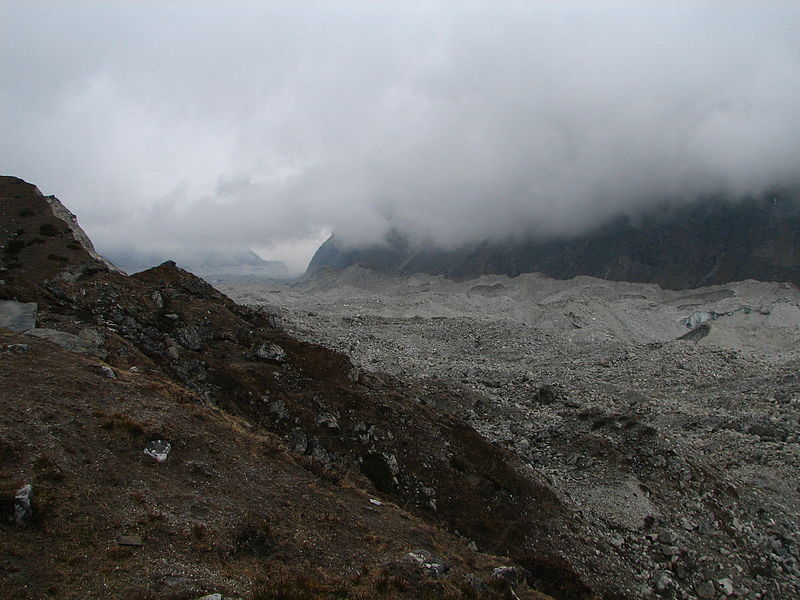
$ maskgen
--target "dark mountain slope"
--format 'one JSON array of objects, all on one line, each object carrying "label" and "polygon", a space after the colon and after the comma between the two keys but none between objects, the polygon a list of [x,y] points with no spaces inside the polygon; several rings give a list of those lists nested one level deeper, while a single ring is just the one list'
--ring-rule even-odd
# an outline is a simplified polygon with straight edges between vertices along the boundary
[{"label": "dark mountain slope", "polygon": [[[0,307],[35,302],[35,327],[18,334],[0,328],[0,584],[6,592],[20,598],[190,598],[213,591],[249,598],[342,598],[509,597],[509,582],[492,578],[492,569],[515,558],[530,585],[514,583],[518,598],[544,598],[535,588],[562,600],[597,598],[604,588],[624,588],[616,573],[589,573],[579,576],[564,556],[593,556],[592,543],[571,537],[580,518],[564,508],[547,483],[533,475],[513,454],[490,444],[453,416],[433,407],[430,401],[459,402],[450,389],[418,388],[389,377],[360,372],[342,354],[295,340],[276,328],[270,314],[239,306],[200,279],[170,263],[129,277],[96,258],[66,221],[55,222],[33,186],[12,178],[0,178],[0,206],[4,206],[0,251],[8,257],[0,276]],[[173,448],[162,463],[142,453],[148,442],[167,440]],[[23,237],[50,224],[57,232],[39,245]],[[26,484],[33,487],[33,515],[18,514]],[[442,560],[417,560],[407,553],[421,548]],[[46,245],[47,254],[26,250]],[[17,205],[28,197],[33,208]]]},{"label": "dark mountain slope", "polygon": [[576,238],[550,241],[527,240],[489,241],[467,244],[452,250],[442,250],[431,246],[414,247],[401,235],[393,232],[385,245],[362,248],[343,247],[334,237],[327,240],[313,257],[308,270],[310,274],[324,268],[342,269],[354,264],[392,273],[422,272],[460,278],[492,273],[513,276],[526,272],[539,272],[562,280],[584,275],[613,280],[656,283],[666,288],[683,289],[747,279],[800,283],[800,216],[796,193],[784,192],[734,203],[719,199],[700,202],[679,208],[665,207],[638,220],[623,217]]}]

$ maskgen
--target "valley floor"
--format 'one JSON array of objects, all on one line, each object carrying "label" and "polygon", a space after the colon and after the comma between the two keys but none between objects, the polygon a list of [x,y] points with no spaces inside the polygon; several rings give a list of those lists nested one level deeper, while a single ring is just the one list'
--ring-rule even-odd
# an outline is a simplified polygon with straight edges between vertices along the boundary
[{"label": "valley floor", "polygon": [[613,282],[584,277],[562,282],[530,274],[511,279],[497,275],[459,283],[426,274],[394,279],[353,266],[341,273],[325,272],[293,286],[220,285],[220,289],[239,303],[266,307],[277,315],[280,326],[299,338],[343,351],[365,369],[414,379],[431,393],[418,402],[437,404],[439,387],[457,390],[462,402],[439,407],[461,416],[489,440],[518,454],[532,471],[547,478],[560,498],[580,515],[578,535],[595,549],[569,559],[591,576],[617,579],[617,586],[640,598],[800,598],[800,374],[800,292],[792,285],[748,281],[689,291],[666,291],[656,286]]}]

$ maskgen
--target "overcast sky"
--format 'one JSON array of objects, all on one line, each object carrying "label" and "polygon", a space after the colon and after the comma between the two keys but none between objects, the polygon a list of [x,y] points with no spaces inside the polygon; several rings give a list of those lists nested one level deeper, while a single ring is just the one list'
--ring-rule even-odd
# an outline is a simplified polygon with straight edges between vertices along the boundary
[{"label": "overcast sky", "polygon": [[301,270],[316,246],[331,230],[348,242],[379,240],[391,226],[446,244],[493,235],[573,233],[623,212],[634,212],[665,198],[683,201],[711,193],[745,194],[800,180],[800,2],[488,2],[262,2],[0,2],[0,173],[19,176],[58,196],[77,216],[101,253],[128,247],[169,250],[173,246],[247,247]]}]

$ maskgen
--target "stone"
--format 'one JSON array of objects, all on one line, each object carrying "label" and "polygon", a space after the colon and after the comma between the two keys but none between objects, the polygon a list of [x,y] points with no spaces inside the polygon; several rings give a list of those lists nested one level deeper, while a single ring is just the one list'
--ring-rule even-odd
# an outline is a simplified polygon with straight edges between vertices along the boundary
[{"label": "stone", "polygon": [[171,449],[171,444],[163,440],[155,440],[147,443],[143,452],[160,463],[166,460]]},{"label": "stone", "polygon": [[705,536],[709,536],[715,534],[717,530],[714,520],[708,520],[703,522],[702,522],[698,528],[699,533]]},{"label": "stone", "polygon": [[733,595],[734,591],[733,581],[729,578],[722,578],[717,581],[717,583],[721,591],[727,596]]},{"label": "stone", "polygon": [[17,525],[24,526],[29,522],[33,515],[32,498],[33,494],[32,485],[26,484],[19,489],[15,494],[14,501],[14,519]]},{"label": "stone", "polygon": [[397,476],[400,472],[399,464],[394,454],[384,454],[384,459],[385,457],[386,464],[393,476]]},{"label": "stone", "polygon": [[334,431],[338,431],[340,428],[337,416],[329,412],[324,412],[317,416],[316,421],[317,425],[325,429],[328,429]]},{"label": "stone", "polygon": [[66,332],[45,328],[34,328],[26,331],[24,335],[47,340],[70,352],[97,357],[103,360],[109,355],[106,350],[81,337]]},{"label": "stone", "polygon": [[661,592],[673,586],[674,584],[673,580],[665,573],[661,573],[656,579],[655,584],[657,591]]},{"label": "stone", "polygon": [[157,309],[159,310],[163,309],[165,304],[163,297],[160,292],[154,291],[151,295],[151,299],[152,299]]},{"label": "stone", "polygon": [[203,341],[205,336],[202,330],[198,327],[194,325],[190,325],[185,327],[180,328],[175,331],[175,336],[179,344],[190,350],[197,351],[202,350]]},{"label": "stone", "polygon": [[116,379],[116,374],[114,370],[110,366],[106,365],[100,365],[99,368],[100,373],[106,377],[112,379]]},{"label": "stone", "polygon": [[195,600],[223,600],[223,598],[222,594],[218,593],[211,593],[198,598]]},{"label": "stone", "polygon": [[281,400],[276,400],[271,402],[269,406],[269,410],[278,420],[287,419],[289,416],[289,412],[287,407],[285,403]]},{"label": "stone", "polygon": [[513,566],[500,566],[493,569],[492,579],[502,581],[512,586],[518,585],[520,582],[520,574],[518,569]]},{"label": "stone", "polygon": [[709,580],[694,588],[697,594],[700,598],[710,599],[716,597],[716,589],[714,585],[713,581]]},{"label": "stone", "polygon": [[256,348],[255,353],[256,358],[281,364],[285,362],[287,358],[285,351],[278,345],[272,342],[264,342]]},{"label": "stone", "polygon": [[309,444],[308,438],[305,433],[298,429],[294,429],[287,438],[287,444],[290,450],[299,454],[304,454],[307,452]]},{"label": "stone", "polygon": [[26,344],[20,344],[14,343],[16,344],[8,344],[1,347],[3,351],[18,353],[24,353],[30,351],[30,345]]},{"label": "stone", "polygon": [[676,556],[680,554],[680,550],[677,546],[665,544],[661,544],[660,548],[660,552],[665,556],[669,557]]},{"label": "stone", "polygon": [[11,300],[0,300],[0,327],[8,329],[12,331],[21,332],[35,327],[36,323],[37,303],[24,303]]},{"label": "stone", "polygon": [[418,549],[407,553],[404,557],[406,561],[416,565],[423,569],[428,573],[437,577],[445,574],[450,568],[447,563],[437,556],[424,549]]},{"label": "stone", "polygon": [[92,327],[88,327],[81,330],[79,334],[79,337],[87,341],[91,344],[98,347],[102,346],[105,342],[105,336],[99,328]]},{"label": "stone", "polygon": [[333,463],[334,458],[318,440],[315,437],[311,442],[309,455],[324,466],[328,466]]},{"label": "stone", "polygon": [[658,538],[663,544],[672,545],[676,543],[678,538],[676,534],[671,530],[662,528],[658,532],[659,537]]}]

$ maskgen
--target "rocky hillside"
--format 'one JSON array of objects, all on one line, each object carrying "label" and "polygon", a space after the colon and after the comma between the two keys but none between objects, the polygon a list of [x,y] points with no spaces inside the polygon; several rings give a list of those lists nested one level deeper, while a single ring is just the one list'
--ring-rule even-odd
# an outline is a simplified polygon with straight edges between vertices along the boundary
[{"label": "rocky hillside", "polygon": [[345,247],[332,237],[320,247],[309,265],[309,274],[328,268],[342,269],[355,264],[388,273],[409,274],[418,272],[464,278],[488,274],[516,275],[537,272],[559,279],[585,275],[611,280],[656,283],[668,289],[684,289],[748,279],[800,283],[800,209],[796,192],[785,191],[738,202],[729,202],[719,199],[678,207],[666,207],[637,219],[622,218],[572,239],[487,241],[465,244],[449,251],[430,246],[415,246],[397,231],[388,236],[386,244],[364,248]]},{"label": "rocky hillside", "polygon": [[128,277],[99,258],[63,206],[17,178],[0,179],[0,245],[3,258],[0,297],[0,586],[14,598],[196,598],[204,594],[245,598],[537,598],[574,599],[635,597],[625,574],[578,569],[569,557],[592,556],[592,542],[571,535],[580,516],[565,508],[544,477],[534,473],[512,453],[488,442],[455,415],[420,399],[434,394],[446,404],[459,402],[458,393],[363,371],[342,354],[294,339],[277,327],[270,312],[242,307],[172,262]]}]

